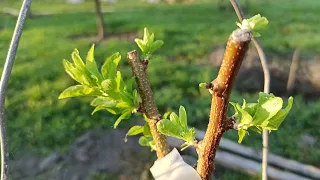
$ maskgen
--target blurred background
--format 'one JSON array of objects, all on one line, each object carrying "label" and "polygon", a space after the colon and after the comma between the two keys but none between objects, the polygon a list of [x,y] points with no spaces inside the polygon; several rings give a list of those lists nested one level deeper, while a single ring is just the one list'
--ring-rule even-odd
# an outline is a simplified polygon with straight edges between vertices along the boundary
[{"label": "blurred background", "polygon": [[[9,84],[6,102],[6,115],[9,139],[9,145],[11,165],[10,172],[12,179],[111,179],[148,179],[148,169],[156,158],[154,152],[138,145],[137,138],[128,138],[128,142],[124,144],[125,133],[129,126],[141,122],[141,117],[137,116],[120,124],[119,129],[114,130],[112,126],[116,118],[107,112],[101,111],[92,116],[91,98],[76,98],[58,101],[58,96],[66,87],[77,84],[65,73],[62,63],[63,59],[71,59],[71,53],[76,47],[84,58],[92,43],[97,43],[95,58],[99,66],[106,58],[115,52],[120,52],[123,58],[119,66],[125,77],[132,76],[125,57],[127,52],[138,48],[133,40],[137,37],[142,37],[144,27],[155,33],[155,39],[162,39],[165,45],[155,53],[155,57],[149,62],[148,73],[160,112],[177,111],[180,105],[185,106],[190,124],[199,129],[206,130],[211,100],[209,92],[198,89],[199,82],[208,82],[215,78],[221,62],[228,36],[236,27],[237,18],[228,0],[102,0],[100,5],[103,16],[103,30],[97,21],[96,0],[42,0],[33,2],[30,13],[25,25]],[[320,98],[320,29],[319,20],[320,0],[239,0],[246,16],[250,17],[259,13],[269,19],[269,26],[261,32],[261,42],[264,47],[271,73],[271,92],[278,96],[287,97],[291,94],[295,99],[293,108],[279,130],[270,134],[270,151],[285,158],[320,167]],[[256,101],[259,91],[263,91],[263,72],[255,48],[251,46],[239,74],[231,100],[240,103],[245,98],[252,102]],[[1,72],[22,1],[18,0],[0,0],[0,66]],[[218,179],[259,179],[259,176],[253,176],[246,173],[228,169],[218,164],[215,176]],[[261,134],[252,133],[241,143],[259,151],[262,147]],[[238,137],[236,131],[229,131],[223,136],[236,142]],[[292,62],[298,69],[290,68]]]}]

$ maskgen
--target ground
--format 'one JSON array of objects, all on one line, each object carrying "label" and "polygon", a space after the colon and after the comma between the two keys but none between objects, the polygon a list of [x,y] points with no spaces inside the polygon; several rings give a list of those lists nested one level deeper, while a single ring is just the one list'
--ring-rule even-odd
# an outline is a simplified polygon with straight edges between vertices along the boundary
[{"label": "ground", "polygon": [[[79,48],[80,54],[84,57],[92,43],[92,37],[96,32],[95,17],[93,10],[93,3],[89,1],[79,5],[71,5],[58,1],[43,3],[35,0],[32,7],[35,14],[45,14],[27,20],[9,85],[8,94],[6,101],[6,114],[9,137],[10,159],[16,159],[23,155],[26,151],[44,155],[57,151],[64,153],[76,138],[90,129],[97,128],[111,129],[113,123],[116,117],[112,116],[106,112],[100,112],[91,117],[92,108],[89,104],[90,98],[81,99],[57,100],[59,93],[68,86],[75,84],[63,70],[62,59],[70,59],[70,55],[74,48]],[[148,70],[150,79],[161,113],[171,110],[176,111],[180,105],[185,105],[191,124],[196,127],[204,129],[207,124],[210,104],[209,95],[205,92],[199,91],[198,84],[214,79],[217,69],[209,64],[208,57],[217,47],[224,46],[231,31],[236,28],[235,23],[237,19],[232,9],[219,10],[215,2],[203,1],[188,5],[168,5],[164,4],[154,5],[124,1],[117,4],[104,4],[105,18],[107,34],[112,34],[113,38],[108,38],[96,46],[96,60],[100,66],[104,62],[105,58],[118,51],[122,54],[123,58],[120,65],[125,77],[129,77],[131,73],[126,62],[126,52],[137,48],[133,40],[134,36],[123,38],[122,34],[131,34],[141,37],[145,26],[155,33],[155,38],[164,40],[165,44],[157,53],[150,63]],[[279,1],[252,1],[251,5],[244,10],[250,16],[260,13],[271,21],[269,27],[263,31],[260,39],[266,51],[268,58],[277,60],[281,62],[290,60],[292,53],[296,47],[303,47],[302,56],[304,60],[312,59],[320,53],[319,25],[317,16],[320,5],[319,0],[298,0],[294,2],[287,0]],[[310,145],[304,145],[300,137],[307,136],[319,139],[320,99],[315,97],[307,101],[303,95],[295,94],[295,104],[287,119],[281,126],[279,131],[270,133],[270,151],[283,156],[314,165],[320,166],[320,145],[319,140]],[[0,55],[4,60],[15,24],[16,17],[0,14]],[[261,150],[261,136],[251,133],[243,143]],[[232,100],[239,102],[245,97],[254,101],[258,94],[233,91]],[[11,8],[18,9],[21,1],[0,2],[0,8]],[[228,132],[225,136],[234,140],[238,139],[236,132]],[[234,174],[230,175],[226,171],[226,176],[233,178]],[[127,123],[123,123],[120,127],[126,127]],[[3,66],[4,61],[0,61],[0,65]]]}]

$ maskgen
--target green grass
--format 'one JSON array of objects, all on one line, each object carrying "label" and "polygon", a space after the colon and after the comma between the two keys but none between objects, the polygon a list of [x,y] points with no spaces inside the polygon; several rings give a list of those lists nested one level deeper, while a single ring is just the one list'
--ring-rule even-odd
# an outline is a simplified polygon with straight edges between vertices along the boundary
[{"label": "green grass", "polygon": [[[96,32],[95,18],[92,2],[74,6],[65,4],[60,2],[42,3],[35,1],[33,5],[33,12],[47,12],[56,14],[29,19],[26,23],[10,81],[6,103],[6,114],[9,137],[9,144],[11,155],[22,153],[27,150],[45,154],[58,150],[63,151],[79,135],[90,129],[98,127],[111,128],[115,118],[106,112],[98,112],[94,116],[90,115],[93,108],[89,106],[89,99],[58,100],[59,93],[68,86],[76,84],[67,75],[63,70],[62,59],[70,59],[70,55],[74,48],[78,48],[84,57],[92,42],[88,38],[72,39],[70,36],[88,34],[92,35]],[[177,110],[180,104],[185,106],[191,123],[198,128],[205,128],[207,124],[210,105],[210,98],[208,93],[198,90],[198,83],[212,80],[215,76],[217,70],[208,65],[207,56],[214,47],[225,44],[229,34],[235,27],[236,17],[233,11],[219,11],[214,3],[202,1],[192,5],[149,5],[125,1],[118,4],[105,4],[104,9],[111,9],[115,12],[104,14],[108,33],[118,34],[125,32],[134,32],[141,38],[143,28],[148,27],[151,31],[155,32],[156,38],[164,40],[165,44],[157,53],[156,57],[151,61],[148,71],[157,102],[162,113],[168,110]],[[268,18],[270,22],[268,29],[263,31],[261,39],[267,54],[286,55],[298,46],[303,46],[305,53],[315,54],[320,52],[320,42],[318,16],[318,11],[320,4],[319,0],[298,0],[293,3],[289,0],[271,1],[252,4],[246,12],[249,16],[259,13]],[[289,158],[320,166],[320,145],[318,141],[313,147],[301,148],[297,147],[297,141],[300,135],[307,134],[319,138],[320,100],[316,99],[312,102],[306,103],[302,97],[297,97],[292,111],[278,132],[272,132],[270,136],[270,151]],[[96,59],[99,65],[112,53],[119,51],[124,57],[121,63],[121,69],[127,78],[131,73],[125,60],[126,52],[137,48],[133,41],[118,40],[114,39],[97,45],[96,52]],[[8,16],[0,15],[0,57],[4,59],[10,42],[16,18]],[[261,150],[261,136],[253,133],[242,142],[247,145]],[[9,2],[0,2],[0,7],[19,8],[19,3],[11,1]],[[233,101],[242,101],[241,95],[235,91],[232,97]],[[237,136],[236,132],[227,132],[226,137],[236,140]],[[244,94],[244,96],[255,101],[255,95]],[[0,61],[1,68],[5,61]]]}]

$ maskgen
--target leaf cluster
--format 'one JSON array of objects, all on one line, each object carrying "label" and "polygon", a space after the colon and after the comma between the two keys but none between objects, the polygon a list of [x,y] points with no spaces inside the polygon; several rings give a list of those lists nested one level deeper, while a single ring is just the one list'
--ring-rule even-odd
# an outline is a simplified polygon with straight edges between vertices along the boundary
[{"label": "leaf cluster", "polygon": [[288,101],[288,105],[282,109],[283,105],[283,101],[282,98],[274,96],[273,94],[268,94],[261,92],[259,94],[259,98],[257,103],[246,103],[245,99],[242,106],[239,104],[230,102],[234,108],[235,112],[235,116],[237,120],[238,134],[239,138],[238,143],[241,143],[249,128],[254,131],[261,133],[262,130],[277,130],[289,112],[292,106],[293,102],[293,98],[289,97]]},{"label": "leaf cluster", "polygon": [[157,123],[157,127],[160,132],[165,135],[180,139],[185,141],[185,143],[181,146],[183,151],[186,148],[195,144],[195,137],[196,133],[194,128],[188,128],[187,121],[187,116],[185,108],[182,106],[180,106],[179,111],[179,116],[175,113],[173,112],[164,114],[164,119],[163,119]]},{"label": "leaf cluster", "polygon": [[[132,136],[141,134],[144,135],[140,137],[139,140],[139,144],[142,146],[148,146],[152,149],[150,150],[156,150],[156,147],[154,142],[152,136],[150,129],[150,127],[147,122],[146,122],[144,126],[140,126],[138,125],[131,127],[127,133],[126,136]],[[144,119],[147,121],[147,118]]]},{"label": "leaf cluster", "polygon": [[147,59],[151,56],[153,52],[161,47],[164,43],[162,40],[158,40],[154,41],[154,33],[150,33],[147,28],[144,28],[144,34],[143,39],[140,39],[136,38],[135,41],[140,49],[141,49],[142,53],[147,57]]},{"label": "leaf cluster", "polygon": [[263,17],[259,14],[256,15],[248,19],[244,19],[241,23],[237,22],[236,24],[242,29],[246,29],[250,30],[254,38],[255,37],[259,37],[261,36],[260,33],[257,32],[257,30],[260,30],[266,27],[269,22],[268,22],[267,18]]},{"label": "leaf cluster", "polygon": [[83,96],[91,96],[96,97],[91,101],[91,105],[95,107],[92,113],[93,114],[98,111],[102,110],[106,110],[111,113],[116,115],[121,114],[119,118],[115,121],[114,127],[116,128],[122,119],[128,119],[136,110],[139,105],[139,98],[137,90],[133,90],[132,86],[134,82],[134,77],[130,78],[128,81],[124,82],[120,71],[117,71],[117,67],[121,59],[120,53],[116,53],[106,59],[101,68],[101,72],[99,72],[94,56],[94,44],[89,51],[86,58],[86,62],[84,63],[80,56],[79,52],[76,48],[72,54],[73,63],[65,59],[63,62],[64,67],[69,76],[79,83],[79,85],[72,86],[66,89],[60,94],[59,99]]}]

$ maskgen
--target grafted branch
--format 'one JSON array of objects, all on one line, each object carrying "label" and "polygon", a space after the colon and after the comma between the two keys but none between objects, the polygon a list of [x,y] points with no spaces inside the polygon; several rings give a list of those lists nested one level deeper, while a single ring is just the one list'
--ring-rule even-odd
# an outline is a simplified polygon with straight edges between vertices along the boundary
[{"label": "grafted branch", "polygon": [[152,90],[146,73],[146,63],[140,60],[139,56],[138,56],[136,51],[135,50],[128,53],[128,61],[130,65],[138,86],[138,90],[142,100],[142,106],[148,119],[148,123],[150,127],[151,132],[156,148],[158,158],[162,158],[170,152],[170,150],[166,137],[160,133],[157,129],[156,123],[160,120],[161,116],[155,103]]},{"label": "grafted branch", "polygon": [[199,148],[198,152],[199,158],[198,160],[197,171],[202,179],[206,180],[210,179],[212,171],[214,170],[214,160],[216,153],[218,147],[223,133],[227,130],[226,127],[230,123],[226,119],[227,112],[229,101],[229,97],[236,77],[245,55],[248,49],[251,38],[251,34],[249,30],[236,29],[238,30],[233,31],[229,38],[223,60],[219,72],[218,77],[212,82],[213,86],[212,91],[212,102],[211,107],[209,124],[204,139]]}]

